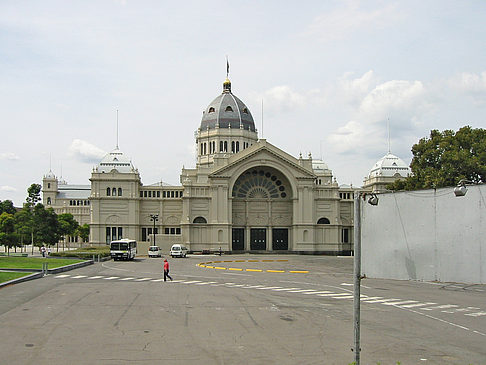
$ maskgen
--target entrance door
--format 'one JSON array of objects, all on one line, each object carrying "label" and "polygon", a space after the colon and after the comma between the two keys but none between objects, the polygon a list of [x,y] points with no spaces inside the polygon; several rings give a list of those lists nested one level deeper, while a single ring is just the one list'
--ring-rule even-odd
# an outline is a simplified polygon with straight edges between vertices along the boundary
[{"label": "entrance door", "polygon": [[235,251],[243,251],[244,249],[244,228],[233,228],[232,231],[232,250]]},{"label": "entrance door", "polygon": [[276,228],[272,230],[272,244],[273,250],[288,250],[288,229]]},{"label": "entrance door", "polygon": [[266,250],[266,229],[264,228],[252,228],[250,231],[250,250]]}]

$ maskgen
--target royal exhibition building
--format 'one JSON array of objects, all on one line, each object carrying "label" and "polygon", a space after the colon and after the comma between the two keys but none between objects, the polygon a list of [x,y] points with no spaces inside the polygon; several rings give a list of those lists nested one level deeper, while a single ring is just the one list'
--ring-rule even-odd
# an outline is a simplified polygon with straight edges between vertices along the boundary
[{"label": "royal exhibition building", "polygon": [[226,79],[223,84],[223,91],[205,109],[195,136],[198,150],[196,168],[181,168],[180,185],[174,186],[159,182],[151,185],[142,184],[141,176],[128,157],[117,147],[103,158],[91,173],[89,185],[68,184],[50,171],[43,179],[42,189],[44,206],[53,208],[58,213],[71,213],[80,224],[90,224],[90,244],[105,244],[116,239],[129,238],[147,246],[154,237],[158,246],[166,247],[176,243],[184,244],[191,252],[218,251],[230,252],[315,253],[337,255],[349,255],[353,249],[353,193],[359,189],[374,192],[384,191],[386,184],[410,174],[409,168],[400,158],[388,153],[376,163],[360,188],[338,184],[327,164],[320,160],[313,159],[311,155],[294,157],[263,139],[259,139],[251,112],[244,103],[232,93],[230,80]]}]

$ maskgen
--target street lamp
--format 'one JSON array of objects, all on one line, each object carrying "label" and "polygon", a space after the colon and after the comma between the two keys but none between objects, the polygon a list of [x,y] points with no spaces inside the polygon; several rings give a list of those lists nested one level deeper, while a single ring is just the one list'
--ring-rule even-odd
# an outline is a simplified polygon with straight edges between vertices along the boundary
[{"label": "street lamp", "polygon": [[[361,199],[366,200],[366,193],[356,192],[354,200],[354,278],[354,304],[354,316],[353,320],[354,324],[354,346],[353,350],[355,354],[355,365],[360,365],[360,354],[361,350],[360,345],[360,292],[361,270]],[[370,193],[371,197],[368,199],[368,203],[373,206],[379,205],[378,204],[379,199],[375,193]]]},{"label": "street lamp", "polygon": [[158,214],[150,214],[150,218],[153,222],[153,242],[152,246],[154,246],[156,245],[155,241],[156,241],[155,233],[155,229],[156,221],[158,221]]}]

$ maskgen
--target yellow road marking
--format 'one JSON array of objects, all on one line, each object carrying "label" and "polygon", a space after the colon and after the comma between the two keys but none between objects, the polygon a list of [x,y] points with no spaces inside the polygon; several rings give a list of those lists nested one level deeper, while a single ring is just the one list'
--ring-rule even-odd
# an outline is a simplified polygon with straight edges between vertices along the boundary
[{"label": "yellow road marking", "polygon": [[266,272],[279,273],[283,273],[286,271],[282,270],[266,270]]},{"label": "yellow road marking", "polygon": [[239,268],[228,268],[228,270],[239,271],[243,271],[243,269]]},{"label": "yellow road marking", "polygon": [[214,267],[214,269],[225,270],[227,269],[224,267]]},{"label": "yellow road marking", "polygon": [[291,273],[307,273],[310,271],[288,271]]}]

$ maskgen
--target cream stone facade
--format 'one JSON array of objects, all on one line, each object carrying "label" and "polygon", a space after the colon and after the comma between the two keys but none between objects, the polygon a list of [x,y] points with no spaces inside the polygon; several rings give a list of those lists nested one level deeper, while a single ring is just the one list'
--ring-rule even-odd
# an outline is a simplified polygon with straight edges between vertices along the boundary
[{"label": "cream stone facade", "polygon": [[[251,113],[244,103],[231,92],[231,82],[227,79],[223,84],[223,92],[208,105],[195,135],[198,153],[196,167],[182,169],[179,186],[172,186],[161,182],[150,185],[142,184],[140,173],[118,147],[104,157],[91,173],[90,184],[77,192],[82,196],[86,192],[86,205],[68,194],[51,174],[45,176],[43,181],[44,205],[49,199],[56,212],[72,212],[76,219],[90,224],[90,243],[105,244],[114,239],[131,238],[147,246],[153,239],[163,250],[175,243],[184,244],[191,252],[200,251],[249,252],[350,254],[353,249],[353,195],[357,189],[350,186],[339,186],[327,165],[322,161],[313,159],[310,154],[305,158],[292,156],[258,136]],[[155,226],[151,216],[158,215]]]}]

